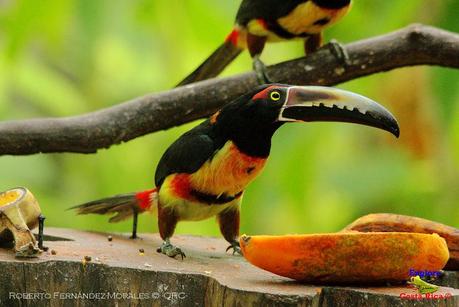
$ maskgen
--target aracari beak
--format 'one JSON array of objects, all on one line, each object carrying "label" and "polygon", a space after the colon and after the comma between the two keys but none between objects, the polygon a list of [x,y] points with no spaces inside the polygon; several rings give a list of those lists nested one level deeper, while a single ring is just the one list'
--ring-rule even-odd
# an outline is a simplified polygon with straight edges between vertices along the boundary
[{"label": "aracari beak", "polygon": [[305,121],[303,122],[322,121],[347,122],[369,126],[382,129],[388,131],[398,138],[400,133],[399,127],[396,119],[387,109],[369,98],[347,91],[334,88],[315,86],[293,86],[288,88],[285,102],[280,112],[278,119],[280,121]]}]

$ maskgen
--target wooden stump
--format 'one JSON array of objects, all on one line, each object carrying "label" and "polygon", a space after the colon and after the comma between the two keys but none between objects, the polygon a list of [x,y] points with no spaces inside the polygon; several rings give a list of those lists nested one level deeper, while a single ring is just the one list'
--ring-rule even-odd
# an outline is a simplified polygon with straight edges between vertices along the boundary
[{"label": "wooden stump", "polygon": [[449,299],[406,299],[404,295],[416,295],[416,291],[404,285],[377,287],[354,286],[350,287],[305,285],[266,272],[247,263],[243,257],[224,253],[227,245],[222,239],[186,236],[176,236],[173,241],[184,250],[187,256],[183,261],[171,259],[155,251],[162,241],[157,234],[141,235],[141,239],[130,240],[127,235],[112,235],[112,241],[107,240],[107,234],[48,228],[46,234],[73,240],[69,241],[46,241],[49,250],[36,259],[21,260],[15,259],[13,251],[0,248],[0,306],[188,306],[386,306],[459,306],[459,290],[453,289],[459,286],[459,274],[448,271],[440,281],[442,287],[434,295],[448,295]]}]

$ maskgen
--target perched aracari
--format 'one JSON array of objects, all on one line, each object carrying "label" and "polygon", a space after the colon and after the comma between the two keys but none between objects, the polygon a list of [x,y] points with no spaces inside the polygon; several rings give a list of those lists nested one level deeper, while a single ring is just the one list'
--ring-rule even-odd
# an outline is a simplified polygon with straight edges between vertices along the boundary
[{"label": "perched aracari", "polygon": [[398,137],[399,129],[396,119],[384,107],[365,97],[346,91],[332,88],[312,86],[293,86],[277,84],[260,86],[230,103],[196,127],[179,137],[166,151],[160,160],[155,173],[155,189],[142,192],[120,195],[91,202],[75,207],[79,214],[95,213],[100,214],[116,214],[109,221],[116,222],[135,214],[134,233],[135,238],[137,214],[147,211],[157,211],[159,233],[164,242],[158,251],[172,257],[179,255],[183,258],[184,254],[179,248],[171,244],[170,240],[179,221],[197,221],[216,216],[223,237],[231,244],[228,249],[233,248],[234,252],[240,252],[238,242],[240,209],[243,193],[247,186],[262,170],[270,153],[271,139],[276,130],[286,122],[334,121],[355,123],[379,128],[390,132]]},{"label": "perched aracari", "polygon": [[[191,74],[178,84],[179,86],[215,77],[240,54],[243,50],[247,48],[253,60],[253,67],[260,82],[270,83],[264,64],[259,58],[264,48],[266,42],[274,42],[295,39],[304,39],[304,45],[305,53],[308,54],[318,49],[323,43],[322,31],[340,20],[350,10],[351,0],[243,0],[237,13],[234,28],[220,47],[211,55]],[[334,53],[346,60],[346,54],[340,45],[332,43]]]}]

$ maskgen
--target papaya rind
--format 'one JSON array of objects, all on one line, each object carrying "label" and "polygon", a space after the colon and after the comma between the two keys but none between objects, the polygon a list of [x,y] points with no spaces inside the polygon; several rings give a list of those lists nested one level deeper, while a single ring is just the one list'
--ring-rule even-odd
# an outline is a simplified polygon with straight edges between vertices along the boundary
[{"label": "papaya rind", "polygon": [[353,231],[366,232],[400,232],[423,233],[429,234],[436,233],[445,239],[450,253],[450,258],[444,269],[449,270],[459,270],[459,229],[440,223],[417,217],[404,215],[384,213],[376,213],[363,216],[359,218],[342,230],[345,232]]}]

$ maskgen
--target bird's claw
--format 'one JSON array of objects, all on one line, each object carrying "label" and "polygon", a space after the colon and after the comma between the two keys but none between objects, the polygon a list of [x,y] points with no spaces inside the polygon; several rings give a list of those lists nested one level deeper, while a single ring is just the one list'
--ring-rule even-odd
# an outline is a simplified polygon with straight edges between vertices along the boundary
[{"label": "bird's claw", "polygon": [[176,256],[180,256],[182,260],[187,257],[186,256],[185,253],[178,247],[173,245],[169,243],[164,242],[157,250],[158,253],[161,253],[168,256],[172,258],[175,258]]},{"label": "bird's claw", "polygon": [[236,255],[234,254],[242,255],[242,254],[239,243],[237,242],[232,243],[230,246],[227,247],[226,252],[227,252],[232,249],[233,249],[233,253],[231,254]]},{"label": "bird's claw", "polygon": [[328,44],[325,45],[336,58],[345,66],[349,66],[350,64],[350,60],[349,55],[346,50],[344,46],[336,40],[332,39],[333,40],[330,40]]},{"label": "bird's claw", "polygon": [[272,83],[267,73],[267,70],[265,64],[260,60],[259,56],[255,56],[253,59],[253,70],[255,71],[257,78],[258,82],[261,84],[268,84]]}]

